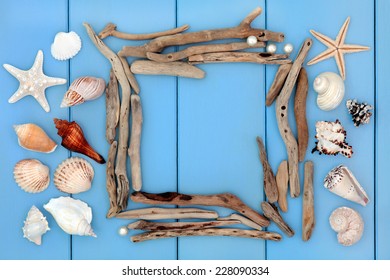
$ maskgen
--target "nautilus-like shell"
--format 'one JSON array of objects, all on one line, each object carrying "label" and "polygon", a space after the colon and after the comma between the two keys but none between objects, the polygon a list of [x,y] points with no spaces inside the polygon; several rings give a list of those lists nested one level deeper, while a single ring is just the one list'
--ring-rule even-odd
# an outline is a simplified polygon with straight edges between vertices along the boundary
[{"label": "nautilus-like shell", "polygon": [[81,40],[79,36],[76,32],[72,31],[68,32],[59,32],[57,33],[51,46],[51,53],[54,58],[58,60],[65,60],[69,59],[73,57],[80,51],[81,47]]},{"label": "nautilus-like shell", "polygon": [[42,235],[46,233],[46,232],[51,229],[48,227],[48,223],[46,219],[37,207],[33,205],[29,211],[26,220],[24,221],[23,232],[25,238],[26,238],[37,245],[41,245],[42,239]]},{"label": "nautilus-like shell", "polygon": [[46,153],[51,153],[56,149],[57,145],[45,132],[42,128],[35,124],[31,123],[25,123],[27,124],[14,125],[14,129],[16,133],[18,138],[18,142],[20,146],[28,150]]},{"label": "nautilus-like shell", "polygon": [[368,196],[363,188],[352,173],[347,167],[343,165],[339,165],[331,170],[327,175],[324,180],[324,185],[328,190],[337,195],[351,201],[355,202],[364,206],[368,204],[369,200]]},{"label": "nautilus-like shell", "polygon": [[85,102],[85,101],[97,99],[99,97],[103,94],[106,86],[105,81],[101,78],[92,77],[88,76],[84,76],[78,78],[73,81],[65,95],[60,106],[61,108],[68,107],[80,104]]},{"label": "nautilus-like shell", "polygon": [[54,218],[57,223],[66,233],[75,235],[86,236],[91,236],[96,237],[96,236],[91,227],[92,215],[92,211],[90,207],[84,202],[70,197],[60,197],[56,198],[52,198],[48,203],[43,206]]},{"label": "nautilus-like shell", "polygon": [[316,77],[313,84],[314,90],[318,93],[317,100],[317,104],[319,108],[325,111],[329,111],[334,109],[340,104],[343,99],[345,91],[345,88],[343,80],[338,74],[331,72],[324,72]]},{"label": "nautilus-like shell", "polygon": [[362,236],[364,228],[364,223],[361,217],[358,212],[348,207],[340,207],[333,211],[329,218],[329,222],[332,229],[338,233],[337,238],[339,243],[345,246],[350,246],[354,244],[360,240]]},{"label": "nautilus-like shell", "polygon": [[39,160],[33,159],[25,159],[20,161],[15,165],[13,173],[14,173],[14,178],[16,182],[21,188],[23,190],[29,193],[38,193],[46,190],[49,185],[50,180],[49,169],[46,165],[42,164]]}]

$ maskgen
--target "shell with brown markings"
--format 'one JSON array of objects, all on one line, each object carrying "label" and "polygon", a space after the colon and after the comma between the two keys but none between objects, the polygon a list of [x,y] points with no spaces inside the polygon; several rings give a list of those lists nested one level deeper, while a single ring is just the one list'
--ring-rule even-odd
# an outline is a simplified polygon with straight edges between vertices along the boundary
[{"label": "shell with brown markings", "polygon": [[29,193],[38,193],[46,190],[49,185],[50,179],[49,172],[49,168],[38,160],[34,159],[25,159],[20,161],[15,165],[13,173],[14,173],[14,178],[16,182],[21,188],[23,190]]}]

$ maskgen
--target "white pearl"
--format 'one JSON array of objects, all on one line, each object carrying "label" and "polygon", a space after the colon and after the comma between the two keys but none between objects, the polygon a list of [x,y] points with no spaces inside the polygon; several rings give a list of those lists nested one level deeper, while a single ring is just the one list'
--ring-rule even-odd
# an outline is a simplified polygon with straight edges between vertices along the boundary
[{"label": "white pearl", "polygon": [[268,53],[272,53],[272,54],[276,52],[277,48],[278,47],[274,44],[268,44],[266,48],[266,50]]},{"label": "white pearl", "polygon": [[285,53],[288,54],[292,53],[292,52],[294,48],[292,44],[290,43],[286,44],[285,43],[284,49],[283,47]]},{"label": "white pearl", "polygon": [[256,45],[257,41],[257,40],[256,36],[251,35],[251,37],[250,35],[247,39],[247,43],[249,46],[253,46]]},{"label": "white pearl", "polygon": [[119,228],[118,233],[119,235],[124,236],[128,234],[128,228],[125,226],[123,226]]}]

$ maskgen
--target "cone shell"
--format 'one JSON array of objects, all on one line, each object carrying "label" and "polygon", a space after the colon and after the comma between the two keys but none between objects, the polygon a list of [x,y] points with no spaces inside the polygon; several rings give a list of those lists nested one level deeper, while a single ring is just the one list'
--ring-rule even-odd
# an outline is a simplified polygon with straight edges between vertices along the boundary
[{"label": "cone shell", "polygon": [[51,46],[51,53],[54,58],[58,60],[65,60],[69,59],[73,57],[80,51],[81,47],[81,40],[79,36],[76,32],[72,31],[68,33],[64,32],[59,32],[57,33]]},{"label": "cone shell", "polygon": [[75,194],[89,190],[91,187],[91,183],[93,179],[94,175],[94,170],[92,166],[89,162],[84,159],[77,157],[73,157],[63,161],[57,168],[54,174],[54,184],[60,191],[72,194]]},{"label": "cone shell", "polygon": [[14,129],[16,133],[18,138],[18,142],[20,146],[28,150],[46,153],[51,153],[56,149],[57,145],[45,132],[42,128],[35,124],[31,123],[25,123],[27,124],[14,125]]},{"label": "cone shell", "polygon": [[353,210],[352,208],[346,207],[340,207],[333,211],[329,218],[329,222],[332,229],[338,233],[337,236],[339,243],[345,246],[350,246],[354,244],[360,240],[362,236],[364,228],[364,224],[363,220],[357,211]]},{"label": "cone shell", "polygon": [[313,88],[318,94],[317,100],[317,104],[319,108],[325,111],[329,111],[335,109],[342,101],[344,96],[345,90],[344,82],[342,78],[338,74],[331,72],[324,72],[316,77],[313,84]]},{"label": "cone shell", "polygon": [[42,235],[46,233],[46,232],[51,229],[48,227],[48,223],[46,219],[43,215],[38,208],[33,205],[29,211],[26,219],[24,222],[24,227],[22,228],[24,236],[22,236],[26,238],[37,245],[41,245],[42,239]]},{"label": "cone shell", "polygon": [[14,178],[16,182],[25,192],[32,193],[38,193],[44,191],[49,185],[50,179],[49,172],[49,168],[38,160],[34,159],[25,159],[20,161],[15,165],[14,170]]}]

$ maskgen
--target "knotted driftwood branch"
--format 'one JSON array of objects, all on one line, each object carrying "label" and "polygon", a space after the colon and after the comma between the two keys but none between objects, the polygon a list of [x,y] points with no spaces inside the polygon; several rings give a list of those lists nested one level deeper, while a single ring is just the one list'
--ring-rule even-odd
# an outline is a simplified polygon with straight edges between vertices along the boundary
[{"label": "knotted driftwood branch", "polygon": [[116,128],[118,125],[119,120],[120,104],[119,92],[118,87],[118,83],[115,74],[111,68],[110,75],[110,80],[107,86],[106,91],[106,139],[110,145],[115,139],[116,135]]},{"label": "knotted driftwood branch", "polygon": [[162,208],[155,207],[151,208],[145,208],[125,211],[121,212],[116,215],[117,218],[130,219],[160,220],[161,219],[214,219],[218,218],[218,213],[214,211],[205,210],[196,208]]},{"label": "knotted driftwood branch", "polygon": [[130,159],[131,170],[132,184],[133,189],[137,191],[141,190],[142,186],[141,161],[140,150],[142,127],[143,119],[141,102],[140,100],[140,96],[132,93],[131,100],[132,122],[130,143],[129,147],[128,152]]},{"label": "knotted driftwood branch", "polygon": [[138,83],[136,79],[130,69],[130,67],[126,58],[125,57],[121,57],[119,56],[120,59],[125,73],[128,81],[129,81],[130,84],[132,89],[133,89],[136,94],[139,94],[140,90]]},{"label": "knotted driftwood branch", "polygon": [[286,160],[285,160],[280,163],[280,164],[277,171],[276,178],[276,182],[278,190],[278,204],[280,208],[281,211],[286,212],[287,212],[288,208],[287,198],[288,184],[288,164]]},{"label": "knotted driftwood branch", "polygon": [[109,196],[110,206],[108,212],[106,216],[108,218],[110,218],[116,215],[116,214],[120,212],[120,208],[118,207],[117,200],[117,186],[115,177],[114,164],[117,151],[117,142],[113,141],[110,146],[106,168],[106,188]]},{"label": "knotted driftwood branch", "polygon": [[272,104],[279,94],[283,86],[289,72],[290,72],[292,65],[292,63],[287,63],[289,64],[284,64],[280,65],[276,73],[272,84],[267,94],[266,99],[266,106],[271,106]]},{"label": "knotted driftwood branch", "polygon": [[312,234],[313,230],[315,226],[314,203],[313,175],[314,169],[313,162],[307,161],[304,168],[304,180],[303,201],[302,224],[302,239],[305,241],[309,240]]},{"label": "knotted driftwood branch", "polygon": [[290,227],[283,219],[280,214],[277,208],[273,205],[267,202],[262,202],[261,205],[262,208],[265,216],[276,223],[277,226],[290,237],[291,237],[295,234],[293,230]]},{"label": "knotted driftwood branch", "polygon": [[282,54],[273,54],[265,52],[266,53],[243,52],[217,52],[213,53],[209,53],[193,55],[188,58],[188,62],[192,64],[214,63],[235,62],[244,62],[264,64],[286,64],[291,63],[291,60],[287,59],[288,55]]},{"label": "knotted driftwood branch", "polygon": [[234,213],[229,216],[225,217],[221,217],[217,219],[219,220],[222,221],[237,221],[244,225],[257,230],[262,230],[262,227],[256,223],[255,223],[251,220],[241,215]]},{"label": "knotted driftwood branch", "polygon": [[216,220],[196,222],[152,222],[144,220],[139,220],[132,223],[127,226],[128,229],[135,229],[149,231],[184,230],[192,229],[213,228],[223,226],[233,225],[241,223],[237,220]]}]

